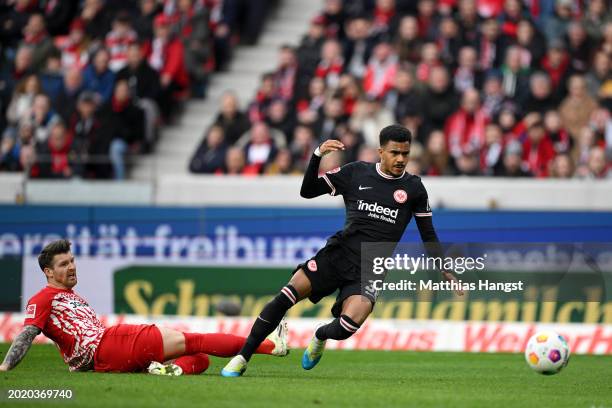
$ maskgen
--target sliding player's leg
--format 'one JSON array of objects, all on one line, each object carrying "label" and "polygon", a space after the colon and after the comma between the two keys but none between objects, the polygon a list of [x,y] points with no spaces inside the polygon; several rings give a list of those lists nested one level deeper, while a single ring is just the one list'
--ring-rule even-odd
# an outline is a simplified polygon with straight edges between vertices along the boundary
[{"label": "sliding player's leg", "polygon": [[151,362],[148,368],[148,373],[155,375],[175,376],[184,375],[195,375],[200,374],[208,368],[210,363],[208,355],[204,353],[198,353],[190,355],[185,355],[162,363],[155,361]]},{"label": "sliding player's leg", "polygon": [[[307,370],[313,369],[321,359],[327,339],[342,340],[349,339],[360,327],[370,314],[373,308],[373,301],[368,297],[358,294],[352,294],[334,305],[333,315],[337,317],[331,322],[325,325],[318,327],[303,355],[302,362],[302,367]],[[342,291],[351,292],[350,288],[348,291],[342,288],[339,298],[342,296]]]},{"label": "sliding player's leg", "polygon": [[287,285],[283,287],[280,291],[263,309],[253,324],[251,331],[244,345],[237,355],[225,366],[221,373],[224,377],[236,377],[242,375],[246,369],[247,363],[265,338],[277,327],[286,313],[291,307],[304,298],[309,296],[312,290],[311,282],[302,268],[298,268]]},{"label": "sliding player's leg", "polygon": [[[205,353],[213,356],[224,357],[231,357],[236,355],[245,344],[246,339],[243,337],[225,333],[195,333],[183,332],[168,328],[163,327],[159,327],[163,343],[164,357],[164,361],[179,357],[185,355],[190,355],[198,353]],[[258,354],[266,354],[278,356],[283,356],[287,354],[287,345],[286,341],[287,333],[286,325],[283,323],[279,329],[261,343],[254,352]]]},{"label": "sliding player's leg", "polygon": [[[154,361],[149,365],[148,370],[150,374],[174,376],[184,374],[198,374],[208,368],[208,354],[220,357],[228,357],[235,356],[245,344],[246,338],[224,333],[188,333],[162,327],[159,328],[163,341],[165,363]],[[265,354],[277,356],[284,356],[288,354],[287,343],[287,330],[286,323],[282,322],[276,330],[255,349],[255,354]]]}]

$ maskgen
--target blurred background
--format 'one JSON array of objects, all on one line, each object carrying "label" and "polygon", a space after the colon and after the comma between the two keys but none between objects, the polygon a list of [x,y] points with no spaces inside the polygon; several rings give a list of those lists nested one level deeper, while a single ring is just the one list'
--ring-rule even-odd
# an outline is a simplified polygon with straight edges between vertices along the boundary
[{"label": "blurred background", "polygon": [[[321,172],[354,160],[377,161],[378,131],[390,123],[403,123],[414,134],[408,172],[422,176],[429,193],[438,235],[444,242],[608,242],[612,236],[612,6],[605,0],[89,0],[0,0],[0,263],[5,282],[0,289],[0,341],[8,341],[21,323],[24,303],[45,284],[35,258],[44,244],[60,237],[71,238],[79,267],[79,291],[106,321],[157,321],[194,330],[247,332],[252,318],[286,281],[293,267],[314,254],[345,221],[342,199],[325,197],[307,201],[299,197],[300,178],[316,145],[332,137],[344,142],[346,151],[324,157]],[[552,325],[577,343],[578,352],[612,353],[612,306],[604,283],[582,302],[539,298],[544,288],[512,298],[466,299],[462,310],[424,295],[411,301],[381,301],[362,336],[339,344],[351,348],[493,351],[518,351],[536,325]],[[301,346],[311,336],[312,319],[328,319],[333,297],[316,305],[300,304],[290,311],[293,346]],[[413,224],[402,238],[406,242],[419,241]]]}]

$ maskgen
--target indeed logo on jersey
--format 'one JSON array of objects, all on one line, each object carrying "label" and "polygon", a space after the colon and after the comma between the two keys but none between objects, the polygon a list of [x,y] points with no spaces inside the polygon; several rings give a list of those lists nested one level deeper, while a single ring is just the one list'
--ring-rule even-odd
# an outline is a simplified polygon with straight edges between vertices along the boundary
[{"label": "indeed logo on jersey", "polygon": [[358,210],[363,211],[369,211],[368,217],[379,219],[390,223],[395,224],[399,211],[399,209],[393,209],[378,204],[377,202],[371,203],[366,202],[362,200],[358,200]]}]

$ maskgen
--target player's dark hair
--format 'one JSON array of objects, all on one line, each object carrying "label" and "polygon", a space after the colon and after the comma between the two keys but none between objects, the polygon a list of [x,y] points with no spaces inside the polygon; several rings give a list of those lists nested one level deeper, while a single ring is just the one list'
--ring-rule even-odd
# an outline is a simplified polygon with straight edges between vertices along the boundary
[{"label": "player's dark hair", "polygon": [[386,127],[381,130],[379,137],[380,146],[383,147],[390,141],[392,141],[401,143],[406,142],[411,143],[412,139],[412,135],[410,131],[406,128],[400,125],[394,124]]},{"label": "player's dark hair", "polygon": [[46,245],[42,250],[38,257],[38,262],[40,267],[44,272],[44,268],[51,268],[53,264],[54,255],[63,254],[70,252],[71,244],[69,240],[64,239],[60,239],[52,242]]}]

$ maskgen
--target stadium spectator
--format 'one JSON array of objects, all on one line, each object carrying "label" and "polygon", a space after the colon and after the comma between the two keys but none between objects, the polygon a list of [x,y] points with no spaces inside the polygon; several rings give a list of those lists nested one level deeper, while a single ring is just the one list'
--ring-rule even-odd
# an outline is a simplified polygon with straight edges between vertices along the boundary
[{"label": "stadium spectator", "polygon": [[608,179],[612,178],[612,173],[607,162],[605,150],[601,146],[596,146],[590,149],[587,165],[577,168],[577,177],[591,179]]},{"label": "stadium spectator", "polygon": [[393,123],[393,113],[382,104],[381,100],[373,96],[366,96],[358,102],[355,111],[350,120],[350,125],[352,129],[359,129],[363,136],[365,145],[375,148],[379,146],[378,137],[381,130],[389,123]]},{"label": "stadium spectator", "polygon": [[484,144],[480,152],[480,168],[483,175],[493,175],[502,171],[503,165],[503,134],[501,128],[496,124],[492,123],[487,125],[485,129]]},{"label": "stadium spectator", "polygon": [[373,55],[368,63],[363,81],[363,88],[366,94],[379,99],[384,97],[389,90],[393,87],[394,80],[398,69],[398,60],[390,43],[386,42],[381,42],[374,48]]},{"label": "stadium spectator", "polygon": [[109,147],[109,141],[103,138],[101,121],[95,114],[97,107],[97,97],[91,92],[84,92],[79,96],[76,108],[69,119],[68,126],[68,130],[72,137],[76,145],[75,150],[84,163],[82,171],[82,176],[86,178],[109,178],[111,174],[108,155]]},{"label": "stadium spectator", "polygon": [[322,19],[325,29],[325,35],[330,38],[337,38],[341,39],[345,38],[344,30],[346,18],[346,14],[343,9],[342,0],[325,0],[322,12],[320,16]]},{"label": "stadium spectator", "polygon": [[190,162],[189,169],[192,173],[203,174],[214,174],[223,170],[226,160],[227,146],[225,142],[225,137],[223,128],[218,125],[213,125],[205,135]]},{"label": "stadium spectator", "polygon": [[254,123],[256,122],[265,120],[267,115],[267,110],[274,99],[276,90],[275,87],[274,73],[264,73],[262,76],[260,85],[253,100],[248,109],[248,115],[250,122]]},{"label": "stadium spectator", "polygon": [[562,40],[567,30],[567,28],[571,20],[573,1],[571,0],[556,0],[555,6],[553,14],[547,17],[544,21],[544,32],[549,43],[550,43],[556,40]]},{"label": "stadium spectator", "polygon": [[293,168],[292,157],[291,152],[286,148],[284,148],[279,150],[274,159],[274,161],[267,165],[264,172],[267,175],[279,175],[298,174],[302,174]]},{"label": "stadium spectator", "polygon": [[293,134],[293,130],[295,126],[295,122],[289,112],[286,102],[280,99],[276,99],[269,106],[265,122],[271,129],[281,132],[285,140],[285,145],[288,143]]},{"label": "stadium spectator", "polygon": [[537,68],[541,60],[545,53],[545,38],[538,32],[533,24],[530,20],[525,18],[519,21],[517,28],[517,34],[516,43],[521,53],[522,66],[533,68],[531,69]]},{"label": "stadium spectator", "polygon": [[483,75],[477,66],[477,55],[476,50],[472,47],[466,46],[459,50],[458,65],[454,75],[454,86],[456,91],[461,93],[471,88],[479,89],[482,87]]},{"label": "stadium spectator", "polygon": [[24,149],[33,148],[34,144],[34,126],[30,118],[24,118],[18,123],[16,132],[5,132],[3,135],[0,146],[0,169],[8,171],[21,171],[26,168],[22,166],[21,155],[21,151]]},{"label": "stadium spectator", "polygon": [[115,82],[115,75],[109,66],[110,58],[109,52],[104,48],[100,48],[94,53],[92,60],[88,65],[83,72],[83,89],[96,93],[103,104],[109,101],[112,95]]},{"label": "stadium spectator", "polygon": [[160,81],[158,72],[151,68],[148,62],[143,56],[139,45],[135,43],[129,46],[127,50],[127,65],[118,72],[116,77],[118,81],[122,80],[126,80],[130,88],[130,94],[138,106],[143,110],[145,117],[145,140],[148,148],[154,144],[156,137],[159,119],[159,107],[158,103],[160,95]]},{"label": "stadium spectator", "polygon": [[85,24],[82,19],[77,18],[71,23],[69,33],[67,36],[56,38],[55,46],[60,49],[62,56],[62,66],[66,69],[77,67],[82,70],[88,64],[89,60],[90,42],[85,33]]},{"label": "stadium spectator", "polygon": [[589,94],[594,98],[597,99],[601,98],[602,94],[601,90],[604,84],[612,75],[611,57],[604,51],[597,51],[594,56],[592,65],[585,77]]},{"label": "stadium spectator", "polygon": [[585,169],[588,162],[591,149],[596,146],[595,131],[589,127],[586,126],[581,129],[572,152],[572,158],[578,169]]},{"label": "stadium spectator", "polygon": [[433,130],[428,137],[424,158],[423,169],[422,174],[433,176],[447,175],[449,170],[450,156],[447,149],[445,134],[440,130]]},{"label": "stadium spectator", "polygon": [[481,32],[476,44],[478,55],[479,66],[481,70],[488,70],[492,68],[500,66],[503,56],[505,53],[505,41],[503,36],[502,38],[498,21],[490,17],[481,24]]},{"label": "stadium spectator", "polygon": [[505,95],[509,98],[516,102],[519,102],[526,97],[528,91],[529,77],[529,65],[524,65],[521,58],[521,51],[519,47],[515,46],[509,46],[506,51],[505,62],[501,69],[503,77],[502,82]]},{"label": "stadium spectator", "polygon": [[521,177],[532,177],[531,173],[523,168],[522,163],[523,150],[520,143],[517,141],[512,141],[507,144],[504,152],[503,165],[503,169],[497,175],[499,176],[516,178]]},{"label": "stadium spectator", "polygon": [[93,40],[97,40],[101,41],[104,40],[106,34],[110,29],[111,18],[110,11],[104,7],[104,0],[84,0],[79,17],[84,23],[86,28],[85,29],[87,36]]},{"label": "stadium spectator", "polygon": [[42,178],[70,178],[76,174],[77,169],[77,165],[73,162],[72,139],[67,132],[64,124],[60,120],[51,127],[50,134],[46,143],[38,144],[37,161],[38,170],[37,177]]},{"label": "stadium spectator", "polygon": [[114,72],[121,70],[127,63],[127,52],[129,45],[137,43],[137,35],[131,25],[130,17],[125,11],[117,14],[112,23],[112,30],[106,34],[105,40],[104,44],[110,55],[109,68]]},{"label": "stadium spectator", "polygon": [[546,133],[544,126],[541,120],[537,120],[528,127],[527,132],[527,136],[523,144],[523,162],[526,169],[536,177],[542,178],[548,176],[549,165],[555,154],[553,145]]},{"label": "stadium spectator", "polygon": [[192,96],[203,97],[205,94],[205,89],[208,72],[212,70],[214,62],[212,56],[210,40],[210,31],[208,23],[208,9],[205,7],[197,7],[194,0],[181,0],[177,2],[177,12],[173,19],[177,20],[175,29],[183,44],[186,69],[189,75],[191,83]]},{"label": "stadium spectator", "polygon": [[387,108],[393,111],[395,117],[395,121],[399,122],[411,112],[420,111],[421,107],[421,95],[416,89],[414,76],[411,71],[404,69],[399,69],[394,79],[394,86],[387,94],[385,98],[385,104]]},{"label": "stadium spectator", "polygon": [[503,91],[502,84],[502,77],[500,71],[492,70],[486,74],[483,87],[482,104],[489,117],[494,117],[498,115],[504,103],[508,101]]},{"label": "stadium spectator", "polygon": [[567,154],[558,154],[553,160],[551,164],[550,175],[551,178],[569,179],[573,177],[574,173],[573,163],[571,157]]},{"label": "stadium spectator", "polygon": [[[478,91],[472,88],[464,92],[459,110],[452,114],[448,119],[444,129],[446,134],[448,150],[453,158],[457,159],[466,153],[477,152],[484,144],[486,126],[490,120],[485,109],[481,106],[480,97]],[[469,158],[471,163],[471,155]]]},{"label": "stadium spectator", "polygon": [[450,82],[447,68],[439,66],[432,69],[431,76],[427,82],[427,86],[423,100],[423,107],[424,125],[429,129],[440,129],[444,127],[446,120],[456,109],[458,105],[458,98]]},{"label": "stadium spectator", "polygon": [[77,100],[83,89],[83,77],[81,71],[78,67],[75,67],[64,70],[63,86],[54,104],[54,108],[62,118],[64,121],[68,121],[69,118],[75,110]]},{"label": "stadium spectator", "polygon": [[338,84],[340,76],[344,68],[344,60],[342,56],[340,43],[336,40],[332,39],[328,39],[323,44],[321,50],[321,57],[315,71],[316,76],[324,79],[326,86],[334,89]]},{"label": "stadium spectator", "polygon": [[456,66],[459,50],[463,42],[462,33],[459,32],[459,26],[453,17],[449,16],[445,16],[440,21],[438,29],[439,31],[436,35],[436,44],[440,53],[440,58],[446,66],[452,67]]},{"label": "stadium spectator", "polygon": [[183,43],[175,37],[171,29],[172,19],[164,14],[159,14],[154,21],[154,38],[150,45],[149,49],[148,61],[152,68],[159,72],[161,89],[159,101],[161,113],[165,120],[170,120],[176,111],[176,105],[185,95],[188,90],[189,84],[189,78],[185,64],[185,55]]},{"label": "stadium spectator", "polygon": [[34,126],[34,135],[36,143],[46,143],[50,132],[54,124],[62,120],[52,109],[49,98],[47,95],[40,93],[35,96],[32,106],[32,109],[30,114],[30,118],[33,122]]},{"label": "stadium spectator", "polygon": [[352,115],[355,107],[363,92],[358,81],[356,77],[348,74],[343,74],[340,79],[339,88],[338,92],[340,93],[343,101],[343,105],[344,112],[348,115]]},{"label": "stadium spectator", "polygon": [[240,148],[236,147],[230,147],[226,153],[224,169],[221,171],[219,171],[215,174],[238,175],[254,175],[258,174],[257,171],[253,171],[253,169],[246,166],[246,160],[244,150]]},{"label": "stadium spectator", "polygon": [[590,0],[587,5],[587,9],[581,21],[587,32],[590,38],[594,42],[599,42],[603,36],[603,30],[606,22],[612,20],[612,7],[608,1],[607,5],[605,0]]},{"label": "stadium spectator", "polygon": [[144,125],[144,115],[141,109],[137,107],[130,96],[129,86],[126,80],[122,80],[116,82],[112,98],[100,108],[100,117],[102,122],[101,139],[109,141],[109,155],[111,163],[113,167],[113,177],[117,180],[121,180],[125,179],[126,173],[126,166],[125,157],[128,152],[136,152],[140,149],[144,136],[143,123]]},{"label": "stadium spectator", "polygon": [[395,44],[400,62],[405,63],[417,64],[420,59],[423,42],[422,38],[419,37],[419,30],[418,21],[416,17],[409,15],[410,16],[405,16],[401,19],[397,35],[395,40]]},{"label": "stadium spectator", "polygon": [[53,47],[53,43],[47,32],[44,17],[41,13],[35,13],[30,16],[28,22],[23,30],[24,36],[21,45],[30,47],[32,51],[32,68],[37,71],[43,68],[46,60]]},{"label": "stadium spectator", "polygon": [[246,162],[249,166],[256,170],[257,173],[261,173],[266,164],[270,163],[274,158],[279,147],[284,147],[277,143],[278,137],[274,138],[271,136],[269,127],[263,122],[256,122],[252,127],[248,135],[248,139],[246,144],[244,147]]},{"label": "stadium spectator", "polygon": [[20,81],[17,85],[7,109],[6,115],[9,125],[13,127],[17,125],[22,120],[30,115],[35,96],[42,91],[40,81],[36,75],[29,75]]},{"label": "stadium spectator", "polygon": [[357,78],[363,78],[366,73],[366,67],[369,61],[376,43],[376,39],[372,34],[372,28],[371,21],[364,14],[353,18],[347,23],[346,38],[343,45],[344,60],[346,61],[346,72]]},{"label": "stadium spectator", "polygon": [[33,68],[33,51],[32,47],[26,45],[22,45],[17,49],[12,69],[4,75],[7,77],[7,84],[9,87],[9,89],[16,83],[23,78],[28,75],[35,72]]},{"label": "stadium spectator", "polygon": [[233,145],[250,127],[250,123],[246,114],[239,110],[239,103],[236,94],[230,91],[226,91],[221,98],[221,108],[214,122],[214,124],[223,128],[226,142],[229,145]]},{"label": "stadium spectator", "polygon": [[562,126],[561,122],[561,118],[557,110],[549,110],[544,117],[544,123],[546,131],[554,147],[554,149],[557,154],[561,154],[569,152],[573,142],[568,133]]},{"label": "stadium spectator", "polygon": [[547,74],[541,72],[537,72],[532,74],[529,80],[529,92],[526,98],[522,103],[523,109],[525,113],[536,112],[543,114],[548,111],[557,107],[560,101],[554,96],[550,79]]},{"label": "stadium spectator", "polygon": [[160,13],[162,6],[163,5],[156,0],[139,0],[139,12],[134,21],[134,28],[137,32],[138,38],[141,42],[148,42],[153,40],[153,25],[155,16]]},{"label": "stadium spectator", "polygon": [[305,98],[298,100],[296,108],[298,113],[298,119],[301,121],[312,123],[317,119],[318,112],[324,105],[326,98],[326,86],[324,80],[321,78],[315,77],[310,80],[308,88],[308,94]]},{"label": "stadium spectator", "polygon": [[295,127],[293,138],[289,148],[291,152],[294,165],[295,168],[301,172],[304,172],[307,166],[313,151],[315,150],[318,144],[311,128],[302,124]]},{"label": "stadium spectator", "polygon": [[568,96],[564,99],[559,107],[559,111],[562,119],[563,126],[570,134],[573,138],[577,138],[581,128],[587,125],[592,114],[598,106],[596,101],[589,95],[586,86],[586,82],[583,76],[578,75],[574,75],[569,78],[568,87]]},{"label": "stadium spectator", "polygon": [[573,72],[580,73],[586,72],[590,63],[593,51],[593,46],[587,34],[585,27],[579,21],[573,21],[569,24],[567,35],[568,39],[567,43],[570,57],[570,67]]},{"label": "stadium spectator", "polygon": [[[314,133],[320,142],[333,138],[337,128],[341,124],[346,123],[347,119],[344,109],[344,105],[342,99],[337,95],[326,100],[322,110],[322,112],[313,124]],[[356,111],[359,111],[359,107],[355,107]]]},{"label": "stadium spectator", "polygon": [[293,98],[295,91],[297,76],[297,59],[295,51],[291,46],[285,45],[280,47],[279,56],[279,60],[277,68],[273,75],[275,84],[276,96],[286,102],[290,102]]},{"label": "stadium spectator", "polygon": [[337,128],[336,133],[336,138],[342,142],[344,146],[343,155],[345,163],[356,161],[360,150],[363,145],[363,136],[360,132],[355,131],[348,126],[344,124]]},{"label": "stadium spectator", "polygon": [[423,44],[421,48],[421,61],[417,64],[416,69],[416,75],[418,80],[422,82],[427,82],[430,78],[432,70],[436,67],[443,66],[440,56],[439,50],[437,45],[433,42],[428,42]]},{"label": "stadium spectator", "polygon": [[63,74],[61,66],[61,55],[58,50],[54,49],[49,55],[46,61],[45,69],[40,71],[39,76],[41,83],[42,91],[49,96],[52,101],[56,101],[63,89]]},{"label": "stadium spectator", "polygon": [[303,36],[297,49],[297,57],[300,73],[298,76],[298,88],[305,87],[308,83],[311,76],[315,72],[320,56],[322,47],[325,40],[324,19],[322,16],[317,16],[311,20],[307,33]]}]

